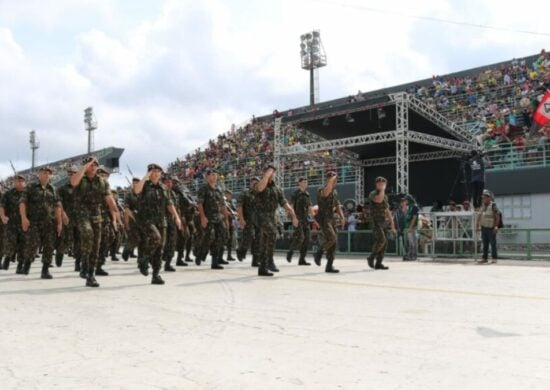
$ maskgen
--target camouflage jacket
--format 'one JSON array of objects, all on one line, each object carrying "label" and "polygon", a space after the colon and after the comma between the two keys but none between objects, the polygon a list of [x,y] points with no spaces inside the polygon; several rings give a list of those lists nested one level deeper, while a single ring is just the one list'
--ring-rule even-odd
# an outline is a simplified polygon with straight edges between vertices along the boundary
[{"label": "camouflage jacket", "polygon": [[205,215],[210,222],[219,222],[223,220],[223,216],[221,211],[225,204],[224,197],[222,191],[218,188],[213,189],[207,182],[199,190],[197,195],[198,197],[198,202],[203,205]]},{"label": "camouflage jacket", "polygon": [[318,213],[318,220],[321,222],[331,221],[335,219],[334,218],[335,209],[340,206],[338,198],[337,191],[334,189],[327,197],[323,197],[323,188],[319,188],[317,198],[319,208]]},{"label": "camouflage jacket", "polygon": [[254,222],[255,215],[254,204],[254,199],[255,195],[253,190],[247,189],[249,190],[243,190],[240,194],[237,200],[237,207],[241,207],[244,219],[247,222]]},{"label": "camouflage jacket", "polygon": [[370,193],[369,197],[370,207],[370,215],[375,226],[381,226],[385,225],[386,221],[386,210],[389,210],[389,202],[387,196],[385,196],[383,202],[379,203],[374,203],[374,199],[379,193],[375,190]]},{"label": "camouflage jacket", "polygon": [[74,193],[73,191],[75,210],[75,214],[77,218],[94,218],[101,221],[102,207],[105,203],[105,198],[111,194],[110,190],[109,183],[97,175],[90,179],[86,176],[83,177],[78,186],[74,187]]},{"label": "camouflage jacket", "polygon": [[293,207],[295,211],[297,217],[300,222],[307,222],[310,214],[310,208],[312,205],[310,195],[307,191],[302,191],[299,189],[292,194],[291,201]]},{"label": "camouflage jacket", "polygon": [[12,188],[3,195],[0,202],[0,206],[4,208],[5,215],[9,218],[8,224],[16,224],[19,226],[21,220],[19,210],[19,203],[24,191],[18,191],[14,188]]},{"label": "camouflage jacket", "polygon": [[167,210],[168,206],[173,205],[173,201],[168,189],[161,183],[154,184],[149,180],[144,183],[142,191],[138,196],[138,208],[137,221],[141,224],[153,224],[164,227],[167,227]]},{"label": "camouflage jacket", "polygon": [[65,212],[71,220],[74,215],[75,210],[74,197],[74,190],[70,183],[58,188],[58,195],[60,199],[62,205]]},{"label": "camouflage jacket", "polygon": [[19,202],[26,204],[27,210],[27,216],[30,221],[43,221],[55,219],[55,209],[61,205],[55,188],[49,183],[43,188],[40,183],[32,183],[22,195]]},{"label": "camouflage jacket", "polygon": [[283,207],[287,202],[282,190],[274,182],[270,182],[266,187],[263,192],[257,192],[257,185],[253,192],[254,194],[254,206],[255,214],[258,224],[266,220],[272,220],[275,224],[275,212],[279,206]]}]

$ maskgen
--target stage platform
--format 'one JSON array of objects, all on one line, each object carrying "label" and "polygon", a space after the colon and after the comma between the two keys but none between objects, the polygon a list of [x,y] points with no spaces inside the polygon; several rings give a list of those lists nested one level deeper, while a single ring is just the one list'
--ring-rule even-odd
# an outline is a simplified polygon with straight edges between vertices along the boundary
[{"label": "stage platform", "polygon": [[258,279],[248,261],[231,265],[223,271],[211,271],[207,266],[180,268],[173,274],[162,273],[167,285],[154,286],[136,270],[135,261],[106,264],[112,276],[99,278],[100,289],[88,289],[72,270],[72,259],[66,259],[64,267],[52,269],[54,280],[39,280],[39,264],[35,263],[28,277],[14,275],[14,266],[8,271],[0,271],[0,381],[3,389],[386,389],[549,389],[550,383],[550,266],[543,262],[501,262],[497,265],[480,266],[469,262],[415,262],[388,261],[390,271],[372,271],[362,258],[338,258],[336,262],[341,274],[325,274],[320,267],[298,267],[277,256],[281,272],[273,279]]}]

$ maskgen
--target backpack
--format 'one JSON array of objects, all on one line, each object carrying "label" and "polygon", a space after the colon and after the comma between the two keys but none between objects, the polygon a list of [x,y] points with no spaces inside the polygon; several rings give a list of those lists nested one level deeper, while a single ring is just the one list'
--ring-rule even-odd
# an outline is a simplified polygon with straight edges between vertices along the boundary
[{"label": "backpack", "polygon": [[504,225],[503,220],[503,215],[501,211],[497,208],[496,204],[493,203],[493,211],[499,218],[499,222],[497,226],[495,226],[499,229],[503,228]]}]

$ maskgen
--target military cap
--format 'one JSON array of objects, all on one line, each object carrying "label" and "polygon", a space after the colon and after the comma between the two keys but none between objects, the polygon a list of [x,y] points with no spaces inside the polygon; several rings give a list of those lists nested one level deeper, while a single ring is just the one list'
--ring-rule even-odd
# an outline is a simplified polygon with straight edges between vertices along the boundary
[{"label": "military cap", "polygon": [[38,169],[38,172],[44,171],[48,171],[51,174],[53,174],[53,169],[51,167],[47,166],[43,166]]},{"label": "military cap", "polygon": [[304,177],[300,177],[298,180],[298,183],[305,181],[309,180],[308,179]]},{"label": "military cap", "polygon": [[376,183],[381,182],[386,182],[387,184],[387,179],[384,177],[380,176],[376,178],[375,181]]},{"label": "military cap", "polygon": [[483,189],[482,196],[490,197],[492,200],[493,196],[493,195],[491,191],[487,189],[485,189],[484,191]]},{"label": "military cap", "polygon": [[136,183],[134,182],[139,182],[142,180],[136,177],[133,177],[132,180],[132,182]]},{"label": "military cap", "polygon": [[98,164],[96,156],[87,156],[89,157],[85,157],[82,162],[84,163],[82,164],[86,164],[90,162],[95,159],[96,160],[96,164],[99,165],[99,162]]},{"label": "military cap", "polygon": [[111,173],[105,166],[101,165],[100,165],[97,172],[100,173],[106,173],[104,174],[110,175]]},{"label": "military cap", "polygon": [[22,174],[15,174],[15,180],[22,180],[26,181],[25,175],[24,177]]},{"label": "military cap", "polygon": [[156,169],[161,170],[159,171],[163,171],[163,168],[159,165],[155,163],[152,163],[147,166],[147,170],[150,171]]},{"label": "military cap", "polygon": [[207,168],[205,172],[207,176],[214,173],[219,174],[218,170],[214,168]]},{"label": "military cap", "polygon": [[75,173],[79,170],[73,165],[68,165],[66,169],[67,173]]},{"label": "military cap", "polygon": [[227,189],[226,188],[224,192],[227,194],[231,194],[232,195],[233,194],[231,190]]}]

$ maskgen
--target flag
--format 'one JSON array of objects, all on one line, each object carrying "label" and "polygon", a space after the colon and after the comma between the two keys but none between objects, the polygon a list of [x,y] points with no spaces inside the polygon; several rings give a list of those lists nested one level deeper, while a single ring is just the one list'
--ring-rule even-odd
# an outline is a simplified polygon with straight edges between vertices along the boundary
[{"label": "flag", "polygon": [[547,91],[542,98],[538,107],[533,116],[533,120],[535,124],[539,126],[539,128],[544,126],[550,122],[550,91]]}]

